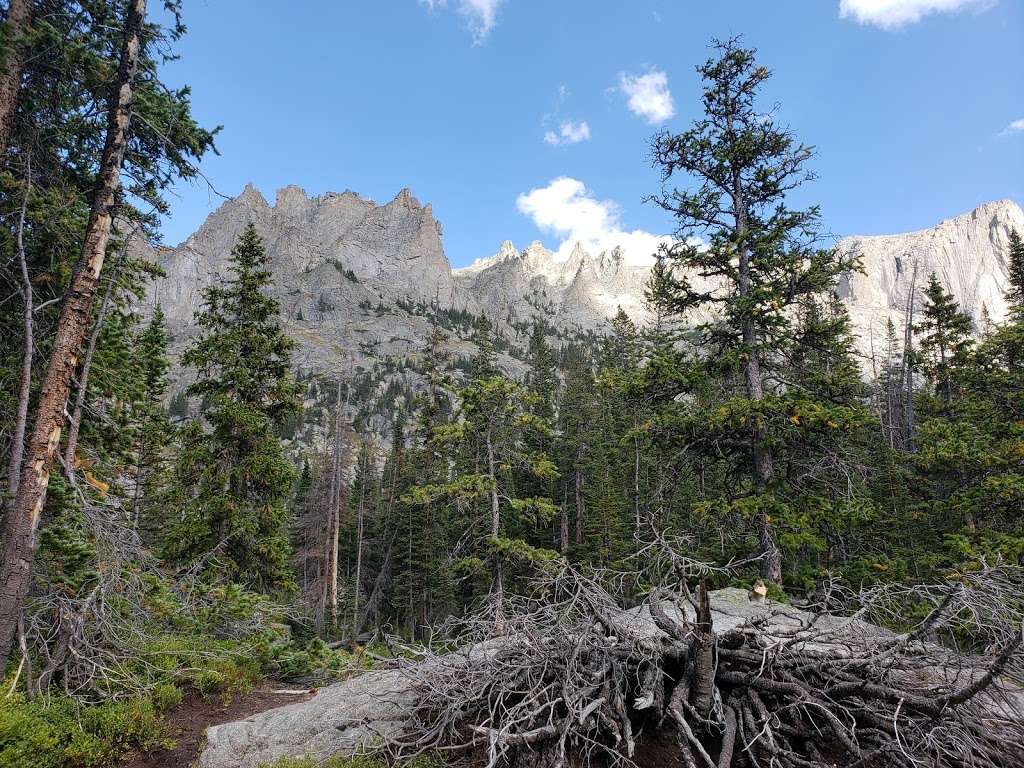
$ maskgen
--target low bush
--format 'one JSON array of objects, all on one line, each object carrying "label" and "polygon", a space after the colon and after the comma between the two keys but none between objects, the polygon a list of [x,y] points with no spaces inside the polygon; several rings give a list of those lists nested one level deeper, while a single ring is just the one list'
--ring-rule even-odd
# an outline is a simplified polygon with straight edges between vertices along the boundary
[{"label": "low bush", "polygon": [[152,695],[124,701],[90,705],[83,705],[66,696],[45,696],[29,701],[18,693],[0,699],[0,768],[103,768],[114,765],[132,750],[174,746],[169,731],[160,718],[161,707],[175,703],[175,696],[163,688],[158,702]]}]

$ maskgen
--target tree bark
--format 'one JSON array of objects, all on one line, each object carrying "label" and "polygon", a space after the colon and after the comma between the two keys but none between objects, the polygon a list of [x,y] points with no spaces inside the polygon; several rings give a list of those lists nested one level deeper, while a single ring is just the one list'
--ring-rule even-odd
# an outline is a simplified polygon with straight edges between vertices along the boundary
[{"label": "tree bark", "polygon": [[497,482],[494,451],[490,433],[489,431],[486,438],[486,442],[488,466],[488,474],[492,484],[492,488],[490,493],[491,515],[491,522],[490,531],[492,537],[498,537],[500,530],[500,504],[497,486]]},{"label": "tree bark", "polygon": [[0,62],[0,154],[6,152],[12,131],[22,73],[28,53],[24,38],[30,30],[33,0],[10,0],[7,14],[2,30],[4,41],[9,48],[9,54],[5,61]]},{"label": "tree bark", "polygon": [[559,551],[563,554],[567,554],[569,547],[569,518],[567,498],[567,493],[563,493],[563,500],[559,516]]},{"label": "tree bark", "polygon": [[583,542],[584,499],[582,491],[583,487],[583,476],[581,471],[577,468],[574,474],[574,490],[576,511],[575,530],[575,544],[580,547]]},{"label": "tree bark", "polygon": [[45,501],[50,473],[58,454],[71,384],[89,325],[91,307],[105,257],[130,125],[133,84],[141,48],[141,37],[147,0],[133,0],[128,8],[122,49],[115,87],[109,106],[107,132],[93,201],[81,255],[62,305],[47,371],[36,410],[36,416],[14,506],[4,521],[4,557],[0,569],[0,666],[7,662],[23,603],[31,584],[32,564],[37,548],[36,532]]},{"label": "tree bark", "polygon": [[[641,456],[639,437],[634,436],[634,475],[633,479],[634,503],[634,535],[639,539],[641,527],[640,494],[640,478]],[[634,429],[638,434],[639,428],[638,420],[634,414]]]},{"label": "tree bark", "polygon": [[701,717],[709,718],[714,701],[715,679],[715,641],[712,616],[706,583],[701,580],[696,593],[696,612],[693,635],[691,640],[692,650],[693,677],[690,686],[691,703]]},{"label": "tree bark", "polygon": [[337,384],[337,410],[335,422],[335,442],[332,468],[331,491],[329,502],[329,512],[330,516],[328,549],[329,559],[327,566],[327,581],[330,609],[330,620],[327,632],[337,631],[339,563],[340,512],[343,498],[342,479],[342,423],[341,382],[340,377]]},{"label": "tree bark", "polygon": [[23,309],[23,331],[24,345],[14,429],[11,442],[11,451],[8,468],[8,493],[11,498],[15,498],[18,491],[27,423],[28,409],[31,392],[32,367],[34,352],[34,312],[33,289],[29,274],[24,241],[24,227],[26,218],[28,198],[32,183],[31,168],[31,158],[29,157],[26,168],[26,186],[19,216],[16,240],[16,245],[22,283]]},{"label": "tree bark", "polygon": [[[498,538],[500,531],[500,502],[497,484],[496,465],[491,434],[488,430],[486,437],[486,444],[489,476],[492,482],[492,488],[490,496],[491,504],[491,537]],[[493,597],[495,606],[495,631],[500,634],[505,630],[506,623],[503,605],[504,596],[503,587],[502,558],[496,554],[494,561]]]},{"label": "tree bark", "polygon": [[903,369],[906,379],[905,383],[906,401],[906,449],[910,452],[914,452],[914,414],[913,391],[913,352],[912,348],[913,334],[914,307],[916,287],[917,263],[915,259],[908,295],[904,333]]}]

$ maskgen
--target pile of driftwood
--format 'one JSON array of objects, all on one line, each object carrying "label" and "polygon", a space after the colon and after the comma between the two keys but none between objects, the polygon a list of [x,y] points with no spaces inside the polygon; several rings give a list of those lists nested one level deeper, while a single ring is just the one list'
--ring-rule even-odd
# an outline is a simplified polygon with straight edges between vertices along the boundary
[{"label": "pile of driftwood", "polygon": [[[602,580],[563,565],[537,582],[531,596],[512,600],[496,633],[493,610],[461,621],[446,647],[405,668],[416,696],[408,727],[386,743],[399,756],[437,749],[483,754],[488,765],[567,766],[595,762],[602,765],[644,763],[643,746],[649,739],[670,740],[675,763],[689,768],[873,766],[1024,766],[1024,696],[1014,681],[1022,679],[1021,571],[1013,568],[989,569],[940,587],[888,587],[857,595],[840,595],[853,617],[832,614],[824,603],[808,610],[766,600],[756,593],[734,588],[709,592],[700,581],[692,592],[682,580],[673,589],[655,588],[640,606],[625,611]],[[896,634],[865,621],[903,616],[924,606],[928,613],[905,633]]]}]

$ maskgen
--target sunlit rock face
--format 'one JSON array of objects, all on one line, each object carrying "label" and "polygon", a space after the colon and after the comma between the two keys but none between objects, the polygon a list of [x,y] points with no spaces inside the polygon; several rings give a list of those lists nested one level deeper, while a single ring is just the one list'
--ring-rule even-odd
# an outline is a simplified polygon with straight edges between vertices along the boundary
[{"label": "sunlit rock face", "polygon": [[[600,331],[620,307],[638,322],[649,318],[642,301],[650,267],[630,265],[619,248],[591,254],[578,244],[565,260],[536,241],[521,250],[506,240],[493,255],[453,271],[444,251],[441,227],[429,204],[423,205],[405,188],[383,206],[350,191],[311,197],[295,185],[278,190],[273,206],[250,184],[239,196],[225,202],[182,244],[153,253],[168,275],[152,287],[149,303],[160,302],[179,343],[195,331],[193,315],[201,306],[203,289],[226,276],[231,249],[246,225],[252,223],[265,242],[275,279],[273,292],[281,301],[287,327],[298,343],[297,363],[303,368],[328,372],[421,354],[433,324],[445,313],[485,314],[516,343],[515,335],[539,316],[560,331]],[[1024,213],[1015,202],[995,201],[925,230],[897,235],[844,237],[836,247],[860,255],[863,271],[844,278],[838,289],[849,309],[862,354],[883,355],[887,320],[902,327],[912,286],[921,289],[932,272],[952,291],[979,328],[1004,318],[1009,235],[1013,227],[1024,234]],[[449,342],[452,355],[465,358],[475,351],[466,333],[455,332]],[[522,363],[506,355],[500,362],[511,374],[521,370]]]},{"label": "sunlit rock face", "polygon": [[886,323],[891,320],[899,330],[907,317],[908,299],[913,292],[920,307],[920,291],[933,272],[942,284],[955,295],[961,306],[973,319],[977,330],[981,332],[986,324],[1002,321],[1006,313],[1005,291],[1007,282],[1010,232],[1015,229],[1024,236],[1024,211],[1013,201],[1001,200],[984,204],[969,213],[946,220],[929,229],[894,235],[846,237],[836,245],[840,250],[859,254],[863,271],[841,281],[840,293],[849,309],[862,352],[881,354],[886,334]]}]

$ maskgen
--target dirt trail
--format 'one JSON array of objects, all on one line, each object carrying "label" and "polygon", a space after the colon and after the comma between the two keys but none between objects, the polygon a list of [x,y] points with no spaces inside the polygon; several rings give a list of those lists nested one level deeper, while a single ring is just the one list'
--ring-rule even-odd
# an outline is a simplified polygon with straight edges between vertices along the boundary
[{"label": "dirt trail", "polygon": [[204,742],[205,729],[210,726],[245,718],[269,709],[306,700],[313,696],[313,691],[300,693],[282,692],[295,690],[294,686],[265,680],[247,693],[233,695],[226,706],[220,695],[212,695],[205,698],[194,692],[186,695],[182,703],[165,713],[165,719],[177,744],[173,749],[159,749],[151,752],[135,754],[123,764],[123,768],[189,768],[197,758]]}]

